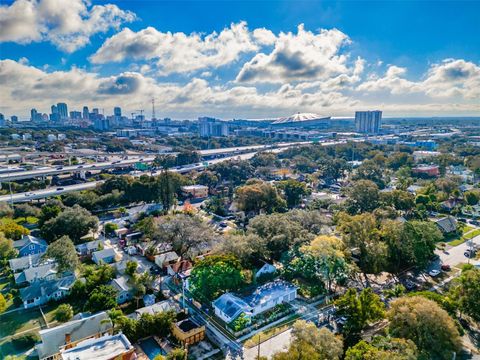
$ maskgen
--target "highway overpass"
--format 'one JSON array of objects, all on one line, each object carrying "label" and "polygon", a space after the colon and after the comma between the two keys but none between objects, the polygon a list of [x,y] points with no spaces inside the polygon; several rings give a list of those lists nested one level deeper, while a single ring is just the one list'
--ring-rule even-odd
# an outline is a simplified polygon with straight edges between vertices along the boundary
[{"label": "highway overpass", "polygon": [[[24,180],[34,178],[39,178],[57,175],[73,173],[78,173],[84,171],[95,171],[127,167],[132,166],[137,162],[148,163],[152,163],[155,158],[154,154],[146,156],[138,156],[123,160],[85,164],[70,166],[45,167],[40,169],[20,171],[10,172],[4,172],[0,174],[0,183],[11,181]],[[255,145],[239,147],[234,147],[217,149],[199,150],[200,155],[207,157],[218,155],[233,154],[240,154],[247,151],[257,151],[278,148],[282,148],[309,143],[307,142],[299,142],[297,143],[281,143],[269,145]],[[171,156],[176,153],[170,153]],[[168,153],[163,155],[169,155]]]}]

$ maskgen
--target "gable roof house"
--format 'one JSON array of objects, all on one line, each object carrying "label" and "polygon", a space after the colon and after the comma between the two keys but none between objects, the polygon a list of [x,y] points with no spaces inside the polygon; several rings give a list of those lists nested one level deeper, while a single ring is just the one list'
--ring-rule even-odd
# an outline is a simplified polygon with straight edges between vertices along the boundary
[{"label": "gable roof house", "polygon": [[21,239],[13,242],[14,248],[18,251],[19,257],[22,257],[30,255],[38,254],[42,254],[46,252],[48,245],[45,240],[29,235],[24,235]]},{"label": "gable roof house", "polygon": [[83,256],[87,256],[92,254],[93,252],[101,250],[107,247],[104,242],[103,240],[96,240],[84,243],[75,246],[78,255]]},{"label": "gable roof house", "polygon": [[105,263],[107,264],[112,263],[116,261],[116,253],[114,249],[112,248],[107,248],[98,251],[94,251],[92,254],[92,261],[96,263],[97,265]]},{"label": "gable roof house", "polygon": [[257,279],[262,276],[264,276],[268,274],[274,274],[277,270],[275,266],[271,264],[267,263],[265,263],[255,274],[255,279]]},{"label": "gable roof house", "polygon": [[44,264],[37,267],[33,267],[26,269],[21,272],[14,274],[15,284],[20,285],[26,283],[31,284],[37,281],[46,280],[53,280],[57,277],[56,263],[52,262],[50,263]]},{"label": "gable roof house", "polygon": [[34,255],[23,256],[25,257],[14,258],[9,260],[9,266],[13,273],[21,272],[22,271],[29,268],[36,267],[43,263],[49,261],[43,261],[42,256],[44,254],[32,254]]},{"label": "gable roof house", "polygon": [[158,255],[155,256],[155,263],[158,267],[163,268],[167,267],[169,265],[173,264],[179,260],[180,258],[177,254],[177,253],[173,251],[171,251]]},{"label": "gable roof house", "polygon": [[451,216],[447,216],[440,219],[435,220],[435,223],[443,234],[449,234],[455,232],[457,229],[457,222],[455,218]]},{"label": "gable roof house", "polygon": [[122,304],[132,299],[133,297],[133,288],[131,284],[130,285],[128,276],[123,275],[116,278],[111,281],[110,285],[114,287],[118,292],[117,298],[116,300],[118,304]]},{"label": "gable roof house", "polygon": [[81,341],[94,338],[99,338],[104,335],[113,333],[113,325],[106,312],[102,312],[91,315],[74,320],[53,328],[38,331],[42,342],[36,345],[36,351],[40,360],[61,359],[61,351],[72,348]]},{"label": "gable roof house", "polygon": [[259,287],[250,295],[242,298],[231,293],[226,293],[216,299],[213,303],[215,314],[224,321],[229,323],[235,320],[240,314],[245,313],[246,317],[250,318],[266,311],[274,307],[279,304],[292,301],[297,297],[297,288],[293,285],[282,280],[275,280]]},{"label": "gable roof house", "polygon": [[38,281],[27,287],[20,289],[20,295],[25,309],[45,304],[49,301],[61,299],[68,295],[72,286],[76,279],[75,275],[69,275],[59,279],[43,281]]}]

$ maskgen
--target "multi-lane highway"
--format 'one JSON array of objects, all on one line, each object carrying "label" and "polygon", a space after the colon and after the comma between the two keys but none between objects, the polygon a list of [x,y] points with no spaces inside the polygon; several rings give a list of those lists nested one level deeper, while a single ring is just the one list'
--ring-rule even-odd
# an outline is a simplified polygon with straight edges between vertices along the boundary
[{"label": "multi-lane highway", "polygon": [[[53,176],[56,175],[72,173],[79,173],[85,171],[94,171],[127,167],[132,166],[136,163],[140,162],[145,163],[150,163],[154,161],[155,156],[150,155],[142,157],[138,156],[127,159],[114,161],[68,166],[46,167],[40,169],[21,171],[14,171],[10,172],[6,171],[0,174],[0,183],[4,182],[29,179],[32,178]],[[295,145],[301,145],[309,142],[301,142],[299,143],[283,143],[268,145],[255,145],[239,147],[203,150],[199,150],[200,155],[205,157],[217,155],[230,154],[239,154],[246,151],[256,151],[264,149],[283,148]]]},{"label": "multi-lane highway", "polygon": [[[80,184],[58,187],[51,187],[46,189],[0,196],[0,202],[17,203],[46,198],[76,191],[85,190],[94,188],[99,184],[103,183],[103,179],[98,181],[92,181]],[[209,161],[207,166],[215,164],[224,161],[234,159],[239,159],[246,160],[252,158],[258,151],[238,155],[226,157]],[[169,169],[169,171],[181,173],[185,173],[194,170],[204,170],[205,165],[198,163]],[[140,176],[144,174],[155,176],[160,174],[160,171],[154,172],[147,171],[143,172],[139,172],[133,176]],[[280,152],[288,147],[281,147],[283,148],[272,149],[271,152]],[[97,166],[95,169],[99,169]]]}]

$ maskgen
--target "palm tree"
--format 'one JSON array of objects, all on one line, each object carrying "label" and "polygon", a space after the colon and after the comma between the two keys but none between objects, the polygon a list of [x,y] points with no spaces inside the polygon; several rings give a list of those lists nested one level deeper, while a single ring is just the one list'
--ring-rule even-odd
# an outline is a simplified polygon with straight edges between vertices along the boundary
[{"label": "palm tree", "polygon": [[122,319],[125,317],[123,313],[120,309],[112,309],[107,312],[109,317],[110,318],[108,319],[102,320],[102,323],[108,322],[108,320],[110,320],[112,323],[112,329],[114,333],[116,329],[116,327],[120,322],[121,324]]}]

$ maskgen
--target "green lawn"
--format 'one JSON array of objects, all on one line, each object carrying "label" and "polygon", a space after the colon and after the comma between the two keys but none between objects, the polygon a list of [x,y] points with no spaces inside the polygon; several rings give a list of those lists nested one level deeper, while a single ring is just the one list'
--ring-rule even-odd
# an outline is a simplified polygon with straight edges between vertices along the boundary
[{"label": "green lawn", "polygon": [[[38,332],[41,328],[45,328],[46,325],[39,309],[35,308],[36,309],[22,310],[6,314],[0,315],[0,359],[4,358],[8,355],[18,355],[19,350],[14,348],[10,340],[12,336],[21,332]],[[54,304],[44,307],[43,310],[48,322],[51,327],[58,325],[54,318],[55,311],[59,304]]]},{"label": "green lawn", "polygon": [[462,236],[458,238],[456,238],[446,243],[451,246],[456,246],[461,244],[468,240],[469,240],[479,235],[480,235],[480,229],[474,229],[470,227],[467,226],[462,229]]},{"label": "green lawn", "polygon": [[[33,309],[22,310],[0,315],[0,339],[17,334],[17,333],[41,327],[45,327],[45,323],[38,308]],[[49,324],[53,325],[54,321],[54,313],[59,304],[52,304],[42,308]]]}]

